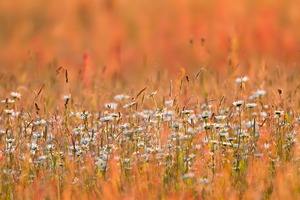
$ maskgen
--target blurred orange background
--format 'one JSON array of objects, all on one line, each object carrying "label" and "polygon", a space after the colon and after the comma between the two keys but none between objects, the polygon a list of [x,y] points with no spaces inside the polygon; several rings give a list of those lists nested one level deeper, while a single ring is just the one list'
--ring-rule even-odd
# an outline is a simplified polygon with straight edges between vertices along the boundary
[{"label": "blurred orange background", "polygon": [[300,23],[300,4],[298,0],[281,1],[265,0],[247,0],[243,1],[227,0],[165,0],[161,1],[145,0],[134,1],[130,0],[71,0],[57,1],[23,0],[15,1],[5,0],[0,2],[0,69],[22,69],[30,66],[23,64],[32,58],[34,61],[31,67],[40,69],[55,59],[59,66],[63,66],[69,69],[80,70],[83,65],[88,65],[89,74],[96,70],[101,70],[109,76],[118,73],[124,74],[133,72],[144,73],[152,69],[165,69],[169,72],[177,72],[179,68],[184,68],[188,71],[193,72],[203,66],[224,70],[240,65],[245,70],[264,62],[271,66],[277,64],[285,67],[294,65],[299,62]]}]

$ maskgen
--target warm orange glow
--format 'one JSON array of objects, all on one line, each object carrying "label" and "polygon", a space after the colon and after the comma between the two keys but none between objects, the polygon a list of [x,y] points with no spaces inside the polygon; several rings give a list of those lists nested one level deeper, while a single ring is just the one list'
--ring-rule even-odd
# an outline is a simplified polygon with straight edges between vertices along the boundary
[{"label": "warm orange glow", "polygon": [[81,0],[53,1],[46,2],[35,0],[30,1],[22,0],[17,3],[10,1],[0,1],[0,68],[20,67],[27,59],[35,59],[37,66],[43,66],[55,59],[61,65],[79,70],[84,62],[83,55],[88,51],[91,67],[95,70],[106,66],[106,74],[124,73],[138,69],[150,69],[156,66],[160,68],[177,69],[183,67],[188,70],[202,66],[218,67],[225,68],[239,64],[246,68],[261,62],[291,64],[299,61],[299,42],[300,30],[297,25],[300,20],[299,8],[300,4],[297,0],[285,1],[256,0],[248,1],[231,1],[216,0],[212,1],[184,0],[170,0],[153,2],[149,0],[139,1],[120,0],[90,1]]}]

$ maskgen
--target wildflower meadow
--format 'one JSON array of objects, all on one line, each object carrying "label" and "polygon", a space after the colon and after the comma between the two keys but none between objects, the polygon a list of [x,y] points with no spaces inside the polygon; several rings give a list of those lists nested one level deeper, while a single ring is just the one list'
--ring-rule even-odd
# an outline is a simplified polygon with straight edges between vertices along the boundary
[{"label": "wildflower meadow", "polygon": [[267,0],[238,2],[232,1],[228,5],[221,1],[179,1],[153,2],[147,0],[135,3],[127,1],[68,1],[64,3],[50,2],[48,7],[34,0],[30,3],[20,0],[20,8],[6,0],[0,3],[0,64],[0,199],[300,199],[300,101],[299,30],[296,24],[300,17],[295,10],[299,3],[293,1],[276,3]]}]

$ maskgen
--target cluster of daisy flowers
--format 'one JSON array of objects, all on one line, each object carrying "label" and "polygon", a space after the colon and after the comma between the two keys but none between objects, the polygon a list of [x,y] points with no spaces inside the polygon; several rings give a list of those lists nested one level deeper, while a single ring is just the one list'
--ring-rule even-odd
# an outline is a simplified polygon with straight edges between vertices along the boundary
[{"label": "cluster of daisy flowers", "polygon": [[[43,169],[55,174],[55,169],[67,167],[68,162],[78,163],[79,171],[85,169],[85,164],[91,160],[96,171],[95,176],[105,176],[109,170],[111,161],[116,163],[123,176],[130,176],[130,172],[135,168],[150,164],[161,168],[161,175],[166,175],[164,180],[167,184],[172,182],[172,176],[183,180],[192,179],[201,184],[208,184],[215,175],[220,173],[223,166],[229,164],[233,171],[243,171],[243,161],[250,159],[259,159],[263,157],[277,158],[278,163],[291,155],[292,149],[297,143],[297,132],[295,128],[300,121],[291,110],[275,110],[265,103],[264,98],[268,91],[262,90],[257,90],[249,97],[226,104],[204,103],[197,105],[193,108],[180,108],[176,99],[165,100],[163,105],[149,109],[143,109],[138,100],[124,94],[116,95],[113,101],[103,104],[102,108],[96,113],[84,111],[67,110],[49,118],[38,115],[32,115],[24,110],[18,110],[18,102],[22,100],[20,93],[12,92],[9,97],[2,100],[0,128],[1,153],[9,164],[3,169],[5,173],[15,177],[25,173],[21,163],[29,163],[31,170],[27,170],[27,174],[32,180],[37,175],[37,171]],[[146,95],[145,101],[155,101],[155,96],[160,94],[156,91]],[[198,165],[202,164],[208,168],[207,174],[199,173]],[[246,76],[235,80],[237,84],[242,84],[249,80]],[[269,125],[269,137],[263,130]],[[72,99],[71,95],[67,95],[62,98],[66,100]],[[76,184],[77,176],[72,183]]]}]

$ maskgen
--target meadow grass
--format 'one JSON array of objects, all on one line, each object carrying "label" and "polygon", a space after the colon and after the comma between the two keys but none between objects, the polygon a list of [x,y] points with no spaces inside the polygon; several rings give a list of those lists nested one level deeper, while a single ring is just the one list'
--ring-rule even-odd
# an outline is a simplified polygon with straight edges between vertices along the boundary
[{"label": "meadow grass", "polygon": [[218,79],[216,73],[206,67],[193,74],[187,74],[184,70],[170,81],[168,75],[158,78],[158,76],[130,81],[120,78],[109,80],[96,73],[87,87],[77,74],[53,65],[38,72],[20,72],[20,77],[7,73],[1,76],[0,83],[1,104],[0,111],[0,162],[1,174],[0,193],[1,199],[191,199],[296,199],[300,198],[299,155],[299,136],[298,132],[300,120],[299,109],[299,69],[272,68],[262,71],[259,67],[253,68],[259,76],[233,73],[224,76],[222,80]]}]

